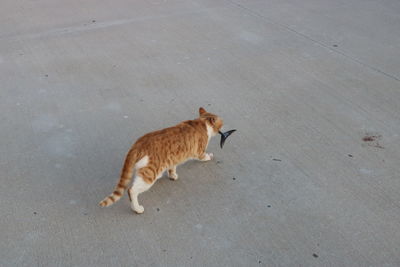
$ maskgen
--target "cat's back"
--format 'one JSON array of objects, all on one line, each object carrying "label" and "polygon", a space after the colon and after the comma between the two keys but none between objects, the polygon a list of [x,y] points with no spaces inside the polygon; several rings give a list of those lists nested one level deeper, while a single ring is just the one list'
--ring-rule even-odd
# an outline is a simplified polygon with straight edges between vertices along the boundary
[{"label": "cat's back", "polygon": [[207,129],[205,123],[197,119],[198,120],[190,120],[184,121],[174,126],[151,132],[144,135],[137,140],[134,146],[138,148],[151,147],[155,145],[160,145],[174,143],[184,143],[192,140],[193,141],[208,140]]}]

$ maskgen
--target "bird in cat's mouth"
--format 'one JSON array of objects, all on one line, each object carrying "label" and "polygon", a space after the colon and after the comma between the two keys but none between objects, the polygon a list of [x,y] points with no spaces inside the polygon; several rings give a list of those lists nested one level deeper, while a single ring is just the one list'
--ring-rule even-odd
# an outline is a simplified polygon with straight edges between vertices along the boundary
[{"label": "bird in cat's mouth", "polygon": [[220,145],[221,149],[222,149],[226,140],[232,133],[236,131],[236,129],[232,129],[234,130],[230,130],[226,132],[224,132],[218,131],[218,132],[221,136]]}]

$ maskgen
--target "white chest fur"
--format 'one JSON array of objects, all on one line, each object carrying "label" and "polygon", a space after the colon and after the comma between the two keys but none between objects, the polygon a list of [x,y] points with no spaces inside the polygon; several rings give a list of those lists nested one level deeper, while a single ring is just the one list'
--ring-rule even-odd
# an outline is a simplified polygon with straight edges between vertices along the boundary
[{"label": "white chest fur", "polygon": [[208,141],[212,138],[211,137],[215,135],[213,128],[207,124],[206,125],[207,129]]}]

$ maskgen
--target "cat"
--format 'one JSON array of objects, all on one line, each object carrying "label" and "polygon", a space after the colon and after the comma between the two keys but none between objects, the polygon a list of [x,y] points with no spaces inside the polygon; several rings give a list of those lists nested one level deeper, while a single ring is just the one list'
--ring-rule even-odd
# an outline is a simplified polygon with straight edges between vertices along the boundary
[{"label": "cat", "polygon": [[175,126],[148,133],[137,140],[130,149],[126,157],[122,170],[119,182],[115,188],[114,192],[99,203],[100,206],[106,207],[111,205],[120,199],[131,181],[134,169],[136,170],[134,181],[132,187],[128,190],[128,194],[131,204],[132,210],[139,214],[144,212],[144,207],[138,203],[138,195],[148,190],[162,175],[164,171],[168,170],[168,177],[172,180],[178,180],[178,175],[176,169],[177,165],[184,163],[188,160],[195,159],[202,161],[208,161],[213,159],[213,154],[206,151],[210,138],[219,133],[223,125],[223,120],[217,115],[208,112],[200,106],[199,111],[199,116],[197,119],[184,121]]}]

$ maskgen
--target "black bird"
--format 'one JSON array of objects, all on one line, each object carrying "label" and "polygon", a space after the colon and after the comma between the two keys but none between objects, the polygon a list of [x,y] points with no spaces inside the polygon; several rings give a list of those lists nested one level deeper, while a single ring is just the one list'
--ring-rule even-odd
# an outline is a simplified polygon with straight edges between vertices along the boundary
[{"label": "black bird", "polygon": [[237,130],[235,129],[222,133],[224,132],[219,131],[219,133],[221,136],[220,145],[221,149],[222,149],[226,139],[234,132]]}]

